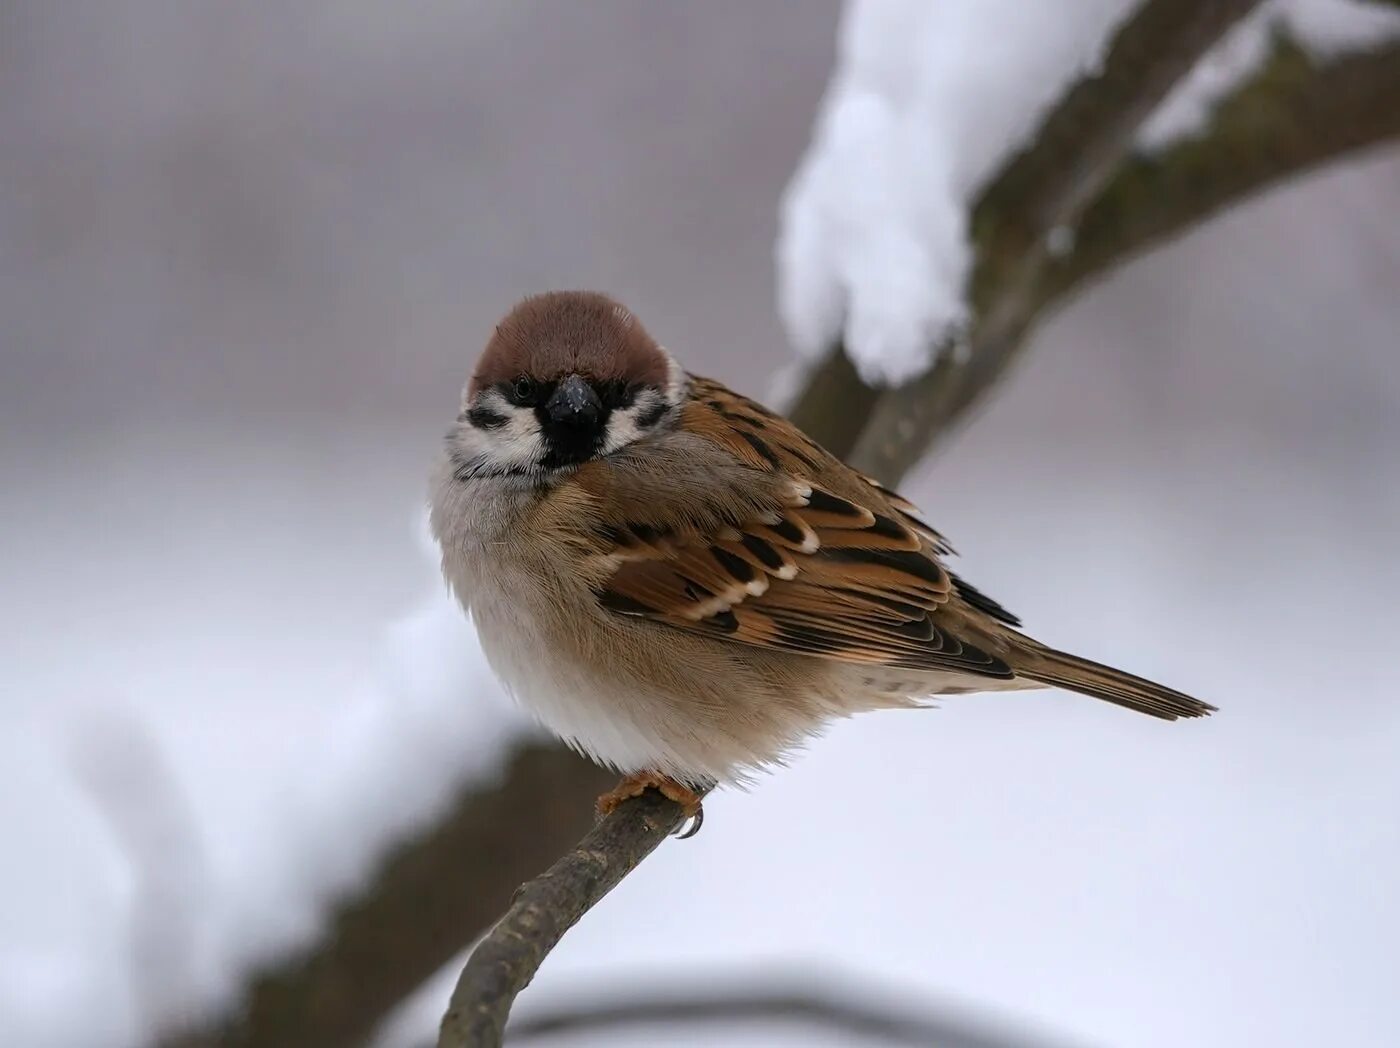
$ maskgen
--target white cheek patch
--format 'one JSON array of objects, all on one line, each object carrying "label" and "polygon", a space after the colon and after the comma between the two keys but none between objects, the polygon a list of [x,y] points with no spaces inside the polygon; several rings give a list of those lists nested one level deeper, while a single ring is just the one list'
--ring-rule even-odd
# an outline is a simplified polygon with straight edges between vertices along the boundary
[{"label": "white cheek patch", "polygon": [[535,466],[544,455],[545,447],[539,423],[532,410],[512,407],[510,411],[510,419],[505,426],[487,432],[488,458],[501,465],[516,468]]},{"label": "white cheek patch", "polygon": [[606,429],[602,450],[604,454],[613,452],[635,441],[643,433],[637,422],[637,409],[633,407],[614,411],[610,414]]},{"label": "white cheek patch", "polygon": [[503,424],[487,427],[479,427],[464,419],[455,429],[454,447],[484,473],[529,471],[536,468],[544,456],[545,447],[538,419],[532,409],[511,405],[493,391],[485,391],[477,398],[477,405],[504,419]]},{"label": "white cheek patch", "polygon": [[605,455],[626,446],[654,430],[659,423],[644,426],[639,424],[639,419],[649,419],[661,407],[674,408],[685,400],[689,379],[682,367],[663,347],[657,347],[666,359],[667,375],[664,390],[646,389],[629,408],[614,410],[610,415],[601,452]]},{"label": "white cheek patch", "polygon": [[[647,389],[638,395],[634,403],[630,407],[613,410],[609,417],[601,453],[607,454],[622,448],[655,430],[664,416],[658,416],[658,411],[678,402],[653,389]],[[640,420],[649,420],[651,425],[643,425]]]}]

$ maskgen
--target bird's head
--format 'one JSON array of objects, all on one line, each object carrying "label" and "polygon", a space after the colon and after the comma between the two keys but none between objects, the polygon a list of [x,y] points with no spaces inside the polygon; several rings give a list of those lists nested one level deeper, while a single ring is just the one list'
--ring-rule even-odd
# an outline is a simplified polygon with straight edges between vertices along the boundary
[{"label": "bird's head", "polygon": [[685,373],[627,309],[606,295],[587,292],[549,292],[520,301],[496,326],[464,391],[462,410],[447,439],[458,469],[472,475],[540,475],[616,451],[671,424],[684,395]]}]

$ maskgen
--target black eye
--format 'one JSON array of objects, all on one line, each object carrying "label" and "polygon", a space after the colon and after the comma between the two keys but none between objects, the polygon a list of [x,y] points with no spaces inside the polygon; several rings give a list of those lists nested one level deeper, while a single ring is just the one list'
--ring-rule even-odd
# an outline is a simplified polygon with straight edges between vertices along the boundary
[{"label": "black eye", "polygon": [[515,398],[522,403],[528,403],[534,396],[536,389],[534,381],[529,376],[521,375],[514,380],[512,390]]},{"label": "black eye", "polygon": [[614,409],[630,407],[635,397],[636,389],[628,386],[621,382],[612,382],[603,388],[604,401],[609,407]]}]

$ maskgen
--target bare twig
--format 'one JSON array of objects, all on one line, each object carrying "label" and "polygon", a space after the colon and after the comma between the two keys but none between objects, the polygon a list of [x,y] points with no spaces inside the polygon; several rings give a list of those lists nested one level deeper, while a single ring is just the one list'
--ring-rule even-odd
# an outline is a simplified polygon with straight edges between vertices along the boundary
[{"label": "bare twig", "polygon": [[739,1022],[783,1023],[808,1026],[868,1042],[958,1048],[1051,1048],[1046,1039],[998,1029],[985,1021],[901,1002],[885,988],[863,984],[859,978],[823,973],[775,977],[770,969],[744,980],[733,972],[693,974],[683,980],[670,979],[672,986],[643,990],[635,999],[607,1002],[605,992],[585,995],[591,1001],[603,997],[603,1002],[559,1007],[514,1019],[508,1028],[511,1045],[563,1035],[594,1033],[630,1026],[655,1026],[665,1024],[729,1024]]},{"label": "bare twig", "polygon": [[651,790],[620,805],[543,874],[521,886],[506,913],[474,949],[455,988],[441,1028],[438,1048],[489,1048],[500,1044],[512,1003],[565,932],[659,845],[684,819],[679,805]]}]

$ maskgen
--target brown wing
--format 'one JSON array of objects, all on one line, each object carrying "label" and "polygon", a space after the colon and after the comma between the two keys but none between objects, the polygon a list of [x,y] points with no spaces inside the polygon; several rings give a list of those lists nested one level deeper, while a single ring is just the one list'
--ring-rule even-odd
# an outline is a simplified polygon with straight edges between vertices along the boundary
[{"label": "brown wing", "polygon": [[939,535],[915,517],[912,506],[836,460],[784,420],[718,384],[696,378],[681,428],[718,446],[744,466],[769,476],[776,495],[771,506],[702,530],[664,531],[642,519],[608,522],[608,561],[616,566],[599,592],[600,603],[617,614],[638,616],[733,641],[849,662],[924,670],[953,670],[1004,679],[1014,675],[1004,661],[951,632],[946,606],[959,585],[936,559],[948,547]]}]

